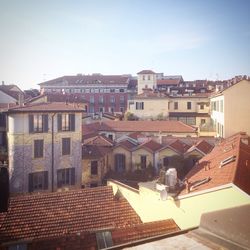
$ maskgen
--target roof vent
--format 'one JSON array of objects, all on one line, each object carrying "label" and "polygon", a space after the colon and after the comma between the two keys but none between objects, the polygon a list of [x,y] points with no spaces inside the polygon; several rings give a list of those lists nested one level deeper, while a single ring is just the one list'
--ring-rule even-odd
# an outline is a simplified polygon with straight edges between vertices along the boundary
[{"label": "roof vent", "polygon": [[219,168],[220,168],[228,164],[229,163],[230,163],[236,160],[236,156],[232,156],[230,157],[229,157],[220,162],[220,164]]}]

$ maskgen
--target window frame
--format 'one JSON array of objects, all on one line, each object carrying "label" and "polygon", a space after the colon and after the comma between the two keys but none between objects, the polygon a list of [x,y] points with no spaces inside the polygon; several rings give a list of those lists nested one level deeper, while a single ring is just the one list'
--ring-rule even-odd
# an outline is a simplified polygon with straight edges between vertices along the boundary
[{"label": "window frame", "polygon": [[94,176],[98,175],[98,161],[96,160],[92,161],[91,160],[90,171],[91,175],[95,175]]},{"label": "window frame", "polygon": [[65,168],[63,169],[58,169],[57,172],[57,187],[60,188],[67,186],[71,186],[75,185],[75,168]]},{"label": "window frame", "polygon": [[63,156],[68,155],[72,154],[71,153],[71,138],[69,137],[65,137],[67,138],[62,138],[62,154]]},{"label": "window frame", "polygon": [[44,140],[42,139],[35,139],[33,143],[33,158],[35,159],[39,158],[43,158],[44,156]]},{"label": "window frame", "polygon": [[28,178],[28,182],[29,192],[33,192],[37,191],[46,190],[48,189],[48,171],[41,171],[37,172],[29,173]]}]

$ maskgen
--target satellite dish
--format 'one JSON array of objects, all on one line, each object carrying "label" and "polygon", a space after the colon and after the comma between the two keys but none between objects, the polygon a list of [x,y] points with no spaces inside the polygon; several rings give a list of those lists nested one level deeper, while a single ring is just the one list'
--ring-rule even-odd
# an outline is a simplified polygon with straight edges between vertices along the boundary
[{"label": "satellite dish", "polygon": [[168,195],[166,190],[165,189],[161,191],[160,194],[161,200],[163,201],[167,200]]}]

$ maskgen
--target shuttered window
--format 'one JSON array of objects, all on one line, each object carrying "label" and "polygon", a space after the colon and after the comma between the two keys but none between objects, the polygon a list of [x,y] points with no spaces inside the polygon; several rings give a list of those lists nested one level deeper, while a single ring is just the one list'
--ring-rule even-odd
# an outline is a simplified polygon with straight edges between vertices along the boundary
[{"label": "shuttered window", "polygon": [[57,170],[57,184],[58,188],[65,186],[71,185],[75,185],[75,168],[65,168],[67,169],[63,169]]},{"label": "shuttered window", "polygon": [[62,138],[62,155],[70,155],[71,147],[70,143],[71,144],[70,138]]},{"label": "shuttered window", "polygon": [[58,127],[58,131],[75,131],[75,114],[58,114],[57,119]]},{"label": "shuttered window", "polygon": [[48,171],[42,171],[40,172],[30,173],[29,176],[29,192],[31,192],[41,190],[47,190],[48,188]]},{"label": "shuttered window", "polygon": [[96,161],[91,161],[91,175],[97,175],[98,173],[98,162]]},{"label": "shuttered window", "polygon": [[44,145],[44,141],[42,140],[34,140],[34,158],[41,158],[43,157]]},{"label": "shuttered window", "polygon": [[29,117],[29,132],[32,133],[37,133],[48,132],[48,114],[30,114]]}]

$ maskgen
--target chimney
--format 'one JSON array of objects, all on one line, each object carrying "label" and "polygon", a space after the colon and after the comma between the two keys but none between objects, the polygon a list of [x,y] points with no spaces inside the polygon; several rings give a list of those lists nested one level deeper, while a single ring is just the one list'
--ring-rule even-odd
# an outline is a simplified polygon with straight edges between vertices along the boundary
[{"label": "chimney", "polygon": [[9,203],[9,175],[7,165],[5,162],[4,164],[0,163],[0,191],[1,189],[0,196],[0,212],[7,212]]}]

